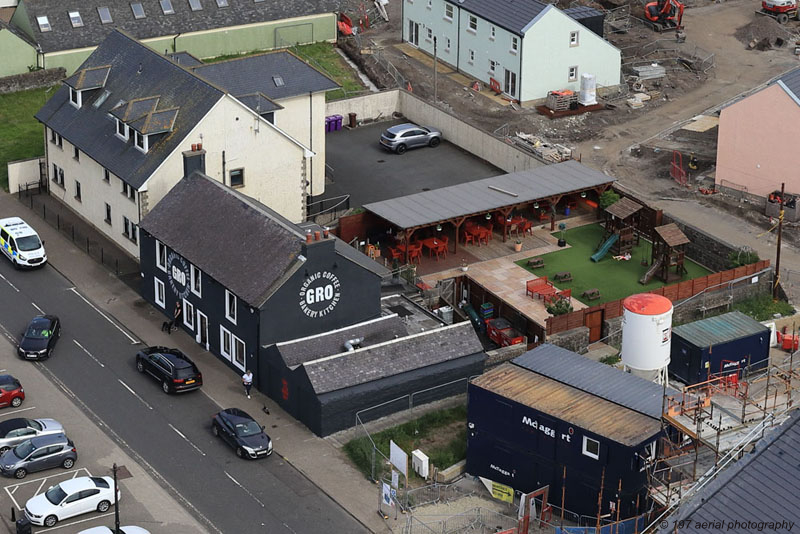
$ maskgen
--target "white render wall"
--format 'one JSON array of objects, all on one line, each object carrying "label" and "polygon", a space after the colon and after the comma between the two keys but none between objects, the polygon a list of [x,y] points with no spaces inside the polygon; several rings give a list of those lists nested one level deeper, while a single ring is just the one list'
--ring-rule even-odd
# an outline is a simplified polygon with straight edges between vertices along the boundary
[{"label": "white render wall", "polygon": [[326,160],[325,143],[325,127],[326,107],[325,92],[313,93],[310,99],[308,94],[275,101],[285,109],[275,111],[274,116],[275,125],[302,143],[316,154],[310,161],[312,183],[309,189],[309,194],[317,196],[325,192],[325,164]]},{"label": "white render wall", "polygon": [[[458,2],[448,2],[444,0],[432,0],[429,8],[426,0],[401,0],[403,4],[403,14],[402,37],[403,41],[409,41],[409,20],[419,23],[419,48],[432,56],[434,52],[433,39],[428,37],[428,27],[437,38],[437,56],[440,60],[453,66],[457,65],[458,21]],[[448,4],[453,6],[453,18],[445,17],[445,6]],[[451,42],[448,48],[448,38]]]}]

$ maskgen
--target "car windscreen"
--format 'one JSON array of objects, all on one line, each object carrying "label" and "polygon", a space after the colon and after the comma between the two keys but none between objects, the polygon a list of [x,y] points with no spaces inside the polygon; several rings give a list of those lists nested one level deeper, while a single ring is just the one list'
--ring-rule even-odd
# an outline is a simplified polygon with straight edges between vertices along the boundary
[{"label": "car windscreen", "polygon": [[29,339],[44,339],[49,338],[51,334],[50,327],[51,326],[49,321],[34,321],[28,328],[25,333],[25,337]]},{"label": "car windscreen", "polygon": [[34,420],[26,419],[27,425],[29,427],[34,429],[38,431],[42,431],[43,427],[38,421]]},{"label": "car windscreen", "polygon": [[7,384],[2,384],[0,385],[0,389],[11,392],[19,388],[20,386],[19,384],[11,383],[5,383]]},{"label": "car windscreen", "polygon": [[385,131],[383,135],[388,139],[393,139],[397,136],[393,133],[388,131]]},{"label": "car windscreen", "polygon": [[58,486],[54,486],[49,488],[45,494],[48,501],[54,505],[58,505],[60,503],[66,498],[67,494]]},{"label": "car windscreen", "polygon": [[20,251],[29,251],[38,250],[42,245],[40,240],[38,236],[33,235],[33,236],[18,237],[16,240],[17,246]]},{"label": "car windscreen", "polygon": [[35,450],[36,448],[29,439],[13,448],[13,453],[20,459],[27,458],[29,454]]},{"label": "car windscreen", "polygon": [[237,436],[242,437],[246,437],[256,435],[262,432],[261,427],[254,421],[248,421],[250,422],[236,423],[235,429]]}]

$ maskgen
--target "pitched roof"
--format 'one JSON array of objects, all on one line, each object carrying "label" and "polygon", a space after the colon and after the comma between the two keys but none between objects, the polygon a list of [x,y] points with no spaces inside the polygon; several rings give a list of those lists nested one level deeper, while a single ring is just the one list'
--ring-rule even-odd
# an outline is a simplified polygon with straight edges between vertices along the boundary
[{"label": "pitched roof", "polygon": [[656,232],[668,246],[673,247],[689,243],[691,242],[675,223],[671,223],[654,228]]},{"label": "pitched roof", "polygon": [[428,225],[461,216],[485,213],[507,206],[588,189],[613,182],[613,178],[573,160],[542,166],[536,168],[455,185],[364,205],[364,208],[400,228],[411,228]]},{"label": "pitched roof", "polygon": [[792,98],[800,105],[800,68],[797,68],[786,73],[776,80],[775,82],[785,90],[789,95]]},{"label": "pitched roof", "polygon": [[623,197],[616,202],[607,207],[605,211],[623,220],[634,214],[643,208],[643,206],[627,197]]},{"label": "pitched roof", "polygon": [[175,53],[170,53],[166,54],[166,57],[178,64],[183,66],[189,68],[202,64],[202,62],[194,56],[188,52],[184,51],[182,51]]},{"label": "pitched roof", "polygon": [[[200,0],[203,10],[192,11],[187,0],[171,0],[174,13],[165,16],[157,0],[139,0],[135,2],[128,0],[83,0],[79,3],[66,4],[61,0],[21,0],[34,32],[33,40],[39,43],[45,53],[93,46],[98,44],[114,29],[123,30],[140,39],[202,31],[268,21],[287,19],[322,13],[331,13],[339,11],[339,0],[265,0],[257,3],[252,0],[230,0],[227,7],[218,7],[216,0]],[[53,30],[42,33],[37,23],[37,16],[47,16]],[[67,12],[77,10],[81,16],[83,26],[74,28]],[[112,20],[109,24],[102,24],[97,9],[102,7],[109,9]],[[144,9],[145,18],[135,19],[131,7],[131,3],[141,3]]]},{"label": "pitched roof", "polygon": [[470,322],[462,322],[442,328],[389,341],[379,344],[304,363],[303,367],[316,393],[321,394],[341,389],[468,356],[483,353],[483,348]]},{"label": "pitched roof", "polygon": [[[82,106],[78,110],[71,104],[68,86],[61,87],[35,115],[37,119],[58,133],[116,176],[138,189],[179,145],[190,131],[224,95],[223,91],[121,32],[114,31],[83,63],[70,83],[77,83],[83,72],[102,72],[108,66],[107,79],[102,87],[84,92]],[[138,150],[131,140],[125,141],[115,135],[116,127],[109,113],[126,121],[147,120],[131,125],[142,133],[171,130],[171,134],[159,139],[151,139],[147,155]]]},{"label": "pitched roof", "polygon": [[760,333],[765,334],[769,331],[769,328],[741,312],[736,311],[674,327],[673,328],[673,335],[682,338],[697,347],[708,347],[732,341]]},{"label": "pitched roof", "polygon": [[[546,377],[650,417],[660,419],[662,411],[663,386],[628,373],[551,344],[543,344],[514,359],[512,363]],[[668,392],[678,393],[669,388]]]},{"label": "pitched roof", "polygon": [[472,381],[469,387],[478,387],[519,403],[545,414],[627,446],[635,446],[652,439],[661,431],[660,419],[652,418],[561,382],[552,379],[511,363],[505,363],[486,372]]},{"label": "pitched roof", "polygon": [[462,0],[457,6],[518,35],[522,35],[527,26],[549,6],[538,0]]},{"label": "pitched roof", "polygon": [[283,50],[197,66],[193,68],[194,72],[225,89],[235,96],[260,93],[274,100],[338,88],[338,84],[304,61],[290,52]]},{"label": "pitched roof", "polygon": [[713,523],[726,525],[725,532],[744,533],[764,530],[764,522],[773,522],[779,526],[766,528],[774,531],[791,530],[790,524],[800,524],[800,450],[797,446],[800,441],[800,410],[795,410],[788,420],[780,426],[768,431],[763,439],[757,443],[755,449],[727,469],[680,507],[677,513],[668,518],[669,528],[658,531],[665,534],[674,532],[672,525],[683,519],[687,519],[680,530],[682,534],[706,534],[711,530],[723,530],[707,527]]}]

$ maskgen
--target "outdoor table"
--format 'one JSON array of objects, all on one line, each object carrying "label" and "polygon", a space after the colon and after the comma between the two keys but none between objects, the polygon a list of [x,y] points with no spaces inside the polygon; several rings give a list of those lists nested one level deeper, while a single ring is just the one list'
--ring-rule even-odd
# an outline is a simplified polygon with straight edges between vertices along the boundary
[{"label": "outdoor table", "polygon": [[446,247],[446,244],[441,239],[433,238],[429,238],[422,241],[423,246],[428,249],[429,253],[429,258],[433,253],[437,253],[437,261],[438,259],[438,253],[441,249]]}]

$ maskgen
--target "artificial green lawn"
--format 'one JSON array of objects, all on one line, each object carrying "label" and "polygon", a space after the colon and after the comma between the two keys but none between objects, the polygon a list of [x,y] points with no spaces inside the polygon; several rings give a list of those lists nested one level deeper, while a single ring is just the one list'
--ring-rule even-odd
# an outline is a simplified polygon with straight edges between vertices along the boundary
[{"label": "artificial green lawn", "polygon": [[[641,285],[638,281],[649,267],[640,264],[642,258],[650,259],[651,243],[641,239],[639,246],[633,248],[631,261],[615,261],[610,251],[599,263],[592,262],[590,258],[603,236],[604,230],[600,225],[588,225],[564,231],[564,236],[570,247],[539,256],[544,259],[545,267],[534,270],[528,269],[526,265],[528,258],[515,262],[538,276],[547,276],[550,281],[556,272],[571,271],[573,282],[554,283],[560,289],[572,289],[572,297],[588,305],[595,305],[623,298],[630,295],[655,289],[666,285],[654,276],[647,285]],[[687,280],[711,274],[708,270],[687,259],[685,266],[688,272],[682,280]],[[580,296],[584,291],[595,287],[600,291],[601,297],[591,302]],[[560,237],[562,232],[555,232],[553,236]]]},{"label": "artificial green lawn", "polygon": [[42,126],[33,116],[53,93],[55,88],[39,89],[8,94],[0,95],[0,187],[7,191],[8,185],[7,162],[12,161],[22,160],[44,155]]}]

